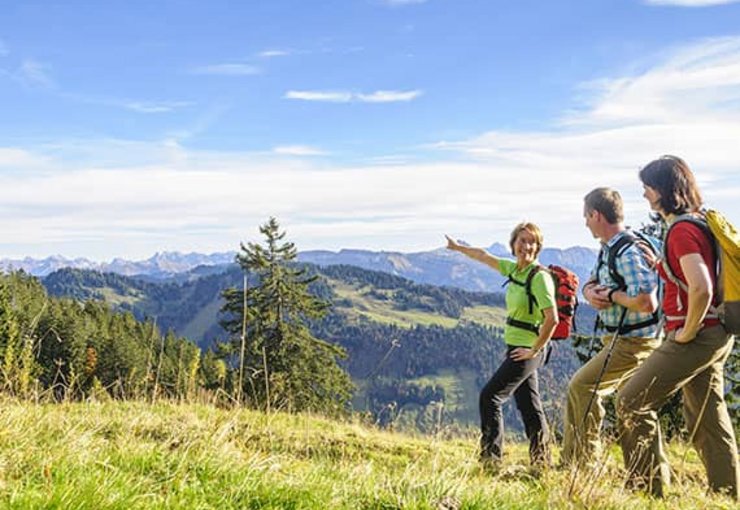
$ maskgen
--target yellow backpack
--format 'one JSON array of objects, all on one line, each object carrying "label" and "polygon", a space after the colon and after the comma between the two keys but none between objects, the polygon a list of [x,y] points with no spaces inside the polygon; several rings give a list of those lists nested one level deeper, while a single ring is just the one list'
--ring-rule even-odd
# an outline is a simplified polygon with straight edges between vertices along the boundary
[{"label": "yellow backpack", "polygon": [[719,262],[720,268],[718,275],[719,296],[722,302],[722,309],[720,309],[720,315],[729,333],[740,334],[740,235],[733,225],[720,213],[710,209],[706,214],[707,225],[714,236],[718,249]]},{"label": "yellow backpack", "polygon": [[[710,308],[710,313],[718,316],[728,332],[734,334],[740,334],[740,234],[736,229],[720,212],[713,210],[705,210],[702,218],[691,215],[682,215],[672,224],[671,228],[681,221],[688,221],[700,227],[714,242],[717,264],[717,286],[716,293],[718,306]],[[667,262],[665,254],[663,267],[670,279],[686,290],[686,284],[677,278]]]}]

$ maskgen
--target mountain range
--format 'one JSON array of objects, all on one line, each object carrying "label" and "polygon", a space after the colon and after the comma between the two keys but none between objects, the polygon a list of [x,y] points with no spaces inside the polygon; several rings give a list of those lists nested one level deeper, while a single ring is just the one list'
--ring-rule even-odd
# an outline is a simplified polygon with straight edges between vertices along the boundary
[{"label": "mountain range", "polygon": [[[484,265],[443,248],[413,253],[343,249],[337,252],[319,250],[299,252],[299,260],[320,266],[339,265],[350,265],[374,271],[380,271],[403,277],[418,283],[455,287],[473,291],[495,292],[500,290],[505,278]],[[209,254],[169,252],[160,252],[146,260],[134,261],[118,258],[108,262],[95,262],[85,258],[70,259],[60,256],[54,256],[42,259],[25,258],[21,259],[0,259],[0,270],[20,269],[32,275],[43,277],[62,268],[84,269],[137,277],[151,281],[174,279],[180,281],[223,271],[223,266],[234,262],[236,252],[226,252]],[[576,273],[583,281],[587,278],[596,258],[597,250],[581,247],[572,247],[567,249],[545,248],[540,255],[540,262],[545,265],[555,264],[567,267]],[[508,248],[501,244],[495,243],[486,249],[495,256],[511,257]]]},{"label": "mountain range", "polygon": [[115,258],[109,262],[97,262],[84,258],[69,259],[60,255],[56,255],[41,259],[26,257],[22,259],[12,259],[6,258],[0,259],[0,270],[21,270],[35,276],[43,277],[57,270],[66,268],[96,270],[101,272],[114,273],[127,276],[143,276],[155,279],[167,279],[177,274],[189,271],[199,266],[210,266],[226,264],[233,262],[236,252],[214,253],[209,255],[197,253],[160,252],[145,260],[132,261],[121,258]]}]

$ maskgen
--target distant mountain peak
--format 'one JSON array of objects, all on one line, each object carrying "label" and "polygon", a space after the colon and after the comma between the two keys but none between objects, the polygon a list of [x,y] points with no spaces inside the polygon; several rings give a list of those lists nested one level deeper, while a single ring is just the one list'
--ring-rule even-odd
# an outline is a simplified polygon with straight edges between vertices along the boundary
[{"label": "distant mountain peak", "polygon": [[[307,251],[298,253],[299,261],[313,263],[321,266],[336,265],[349,265],[371,270],[384,272],[408,278],[417,282],[458,287],[469,290],[482,291],[499,291],[502,277],[490,268],[443,247],[432,250],[413,253],[406,253],[391,251],[374,251],[358,249],[342,249],[337,252],[325,250]],[[31,274],[42,277],[62,268],[88,269],[156,280],[170,278],[187,273],[195,269],[234,263],[236,252],[227,252],[204,254],[194,252],[160,251],[145,260],[133,261],[118,257],[107,263],[94,262],[84,258],[67,259],[59,254],[40,260],[29,257],[18,260],[0,259],[0,269],[21,269]],[[545,248],[539,259],[544,264],[559,264],[570,268],[583,278],[587,278],[596,256],[596,250],[582,247],[572,247],[564,250],[556,248]],[[495,256],[511,257],[508,247],[500,243],[494,243],[486,249]]]}]

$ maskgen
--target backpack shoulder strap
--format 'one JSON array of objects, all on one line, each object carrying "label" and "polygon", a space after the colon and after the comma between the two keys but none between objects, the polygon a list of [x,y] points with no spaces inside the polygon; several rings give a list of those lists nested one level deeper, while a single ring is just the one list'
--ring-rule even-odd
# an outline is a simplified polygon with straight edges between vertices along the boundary
[{"label": "backpack shoulder strap", "polygon": [[[663,244],[662,255],[663,262],[662,266],[669,280],[678,285],[683,290],[687,293],[688,289],[687,284],[678,278],[673,268],[671,268],[668,256],[668,243],[670,234],[677,225],[684,222],[690,223],[698,227],[706,236],[710,240],[715,260],[715,266],[718,262],[718,254],[715,239],[707,223],[703,217],[698,217],[692,214],[685,214],[680,216],[671,224],[666,233],[665,240]],[[716,267],[715,268],[715,277],[717,276]]]},{"label": "backpack shoulder strap", "polygon": [[529,313],[532,314],[534,310],[534,304],[536,303],[536,299],[532,291],[532,284],[533,280],[537,273],[542,270],[546,270],[542,265],[537,264],[530,271],[527,277],[525,284],[525,288],[529,301]]},{"label": "backpack shoulder strap", "polygon": [[[662,266],[667,278],[681,288],[684,292],[688,293],[688,284],[677,277],[673,268],[671,268],[668,256],[668,245],[669,237],[674,227],[683,222],[688,222],[698,227],[708,239],[712,248],[712,252],[715,262],[713,270],[715,278],[719,285],[720,275],[720,265],[721,263],[716,239],[707,222],[705,216],[705,211],[702,211],[701,217],[690,213],[678,217],[667,230],[663,246],[663,253]],[[714,300],[717,296],[716,293],[710,305],[706,317],[712,316],[717,318],[718,310]],[[679,309],[684,308],[679,301]],[[685,316],[678,316],[675,318],[681,318]]]},{"label": "backpack shoulder strap", "polygon": [[607,264],[610,276],[617,285],[619,289],[624,289],[626,285],[624,277],[618,272],[616,262],[617,258],[622,255],[627,248],[636,242],[637,236],[627,229],[612,247],[607,248]]},{"label": "backpack shoulder strap", "polygon": [[653,254],[658,255],[656,248],[648,238],[640,232],[629,229],[624,231],[622,236],[608,251],[608,265],[611,278],[618,284],[618,288],[623,289],[627,286],[624,277],[618,272],[616,262],[618,258],[628,250],[632,245],[637,244],[646,246]]}]

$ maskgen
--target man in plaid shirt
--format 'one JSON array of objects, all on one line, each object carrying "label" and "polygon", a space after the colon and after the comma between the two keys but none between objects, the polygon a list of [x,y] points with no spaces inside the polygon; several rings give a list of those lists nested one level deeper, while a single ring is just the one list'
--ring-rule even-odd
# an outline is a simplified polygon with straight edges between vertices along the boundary
[{"label": "man in plaid shirt", "polygon": [[[602,339],[603,349],[576,372],[569,383],[561,464],[566,465],[591,463],[600,450],[599,432],[604,415],[603,398],[617,390],[630,377],[659,344],[658,334],[657,299],[658,275],[649,265],[639,244],[644,241],[623,225],[623,203],[618,191],[607,188],[597,188],[584,197],[584,215],[587,227],[602,245],[596,265],[582,291],[585,298],[598,312],[598,318],[607,333]],[[597,383],[599,375],[606,362],[609,342],[616,333],[616,341],[601,380]],[[626,308],[624,319],[620,328],[620,320]]]}]

